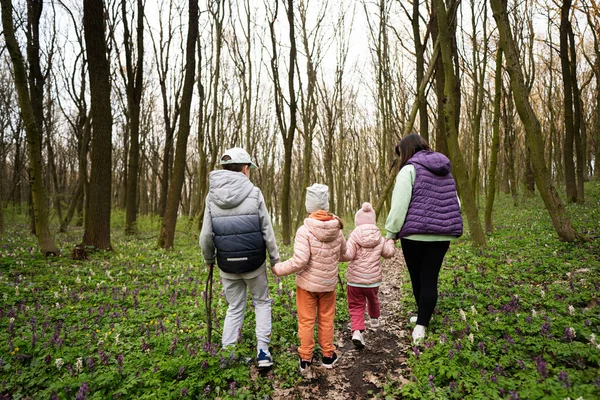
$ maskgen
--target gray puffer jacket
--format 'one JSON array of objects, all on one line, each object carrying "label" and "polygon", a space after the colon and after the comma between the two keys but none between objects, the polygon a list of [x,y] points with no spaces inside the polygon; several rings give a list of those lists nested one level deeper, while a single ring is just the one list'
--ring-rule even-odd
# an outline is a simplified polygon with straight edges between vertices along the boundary
[{"label": "gray puffer jacket", "polygon": [[225,170],[216,170],[209,173],[209,192],[206,198],[206,205],[200,239],[200,243],[206,264],[213,264],[216,258],[218,267],[225,273],[242,274],[257,270],[264,265],[266,257],[265,250],[269,251],[271,266],[280,260],[272,226],[261,191],[251,183],[247,176],[242,173]]}]

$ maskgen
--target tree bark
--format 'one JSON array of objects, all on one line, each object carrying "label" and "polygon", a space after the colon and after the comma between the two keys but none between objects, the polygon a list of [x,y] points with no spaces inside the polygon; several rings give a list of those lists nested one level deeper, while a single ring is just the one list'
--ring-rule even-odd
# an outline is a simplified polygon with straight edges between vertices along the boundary
[{"label": "tree bark", "polygon": [[490,0],[491,5],[500,35],[500,42],[506,57],[506,68],[509,73],[516,107],[525,128],[527,148],[531,155],[532,167],[536,183],[558,235],[561,240],[571,242],[578,237],[567,215],[566,210],[555,188],[551,182],[549,174],[545,164],[543,143],[540,123],[529,101],[529,92],[526,87],[521,67],[520,60],[512,34],[506,9],[506,3],[501,0]]},{"label": "tree bark", "polygon": [[570,69],[568,35],[570,23],[569,16],[571,4],[571,0],[564,0],[561,9],[560,38],[560,54],[564,101],[563,103],[564,109],[564,117],[565,135],[563,152],[567,201],[572,202],[576,202],[577,198],[573,143],[574,145],[573,95],[571,75]]},{"label": "tree bark", "polygon": [[25,63],[17,42],[12,17],[12,0],[0,0],[2,15],[2,22],[6,46],[11,58],[21,114],[25,127],[28,145],[30,181],[37,236],[41,251],[45,256],[58,255],[58,249],[55,244],[53,235],[50,233],[45,190],[43,186],[42,175],[41,144],[41,135],[40,128],[36,121],[32,100],[28,91],[27,74]]},{"label": "tree bark", "polygon": [[[416,63],[416,75],[417,85],[420,85],[423,80],[424,72],[424,57],[425,49],[421,40],[420,25],[420,15],[419,8],[420,0],[413,0],[412,27],[415,47]],[[419,126],[419,134],[429,143],[429,122],[427,106],[427,100],[424,93],[418,93],[418,104],[420,125]]]},{"label": "tree bark", "polygon": [[481,224],[474,191],[470,185],[469,172],[458,142],[458,123],[457,102],[459,102],[456,91],[456,78],[453,64],[451,39],[446,8],[443,0],[434,0],[435,8],[437,14],[438,34],[445,79],[443,119],[447,135],[447,141],[450,159],[452,160],[454,176],[463,202],[463,206],[468,222],[473,245],[478,246],[486,246],[486,239]]},{"label": "tree bark", "polygon": [[83,21],[90,86],[91,102],[90,108],[92,121],[91,152],[90,153],[91,167],[88,199],[86,203],[83,245],[92,246],[104,250],[112,250],[110,239],[111,194],[112,176],[112,126],[113,122],[111,104],[110,68],[107,56],[104,19],[99,17],[104,15],[103,0],[84,0],[84,14]]},{"label": "tree bark", "polygon": [[586,139],[582,132],[581,126],[583,121],[582,114],[582,104],[580,94],[579,85],[577,79],[577,64],[574,33],[570,22],[568,28],[570,56],[570,76],[573,98],[573,139],[575,143],[576,165],[575,175],[576,181],[576,201],[579,205],[584,203],[584,181],[585,159],[584,144]]},{"label": "tree bark", "polygon": [[186,59],[185,74],[181,104],[181,115],[176,145],[176,151],[171,182],[168,192],[165,214],[163,220],[158,244],[160,248],[169,249],[173,249],[175,230],[179,205],[181,198],[181,193],[184,181],[187,145],[190,128],[190,114],[196,69],[195,68],[195,48],[198,35],[198,23],[199,15],[198,0],[189,0],[189,11],[188,34],[186,44]]},{"label": "tree bark", "polygon": [[498,46],[496,57],[496,66],[494,86],[494,98],[493,121],[493,127],[492,142],[490,151],[491,155],[489,175],[489,183],[487,189],[485,217],[485,229],[486,233],[493,233],[494,229],[492,217],[493,206],[495,198],[496,188],[496,176],[500,138],[500,110],[502,91],[502,48]]},{"label": "tree bark", "polygon": [[130,139],[126,188],[126,211],[125,234],[133,234],[137,231],[136,224],[138,208],[137,200],[140,151],[139,146],[140,124],[140,107],[143,88],[144,44],[143,38],[144,26],[143,22],[144,16],[144,5],[142,0],[137,0],[137,61],[134,69],[132,58],[133,47],[131,34],[129,28],[126,7],[126,0],[121,0],[124,29],[124,43],[126,63],[126,74],[127,78],[126,87],[126,91],[130,125]]}]

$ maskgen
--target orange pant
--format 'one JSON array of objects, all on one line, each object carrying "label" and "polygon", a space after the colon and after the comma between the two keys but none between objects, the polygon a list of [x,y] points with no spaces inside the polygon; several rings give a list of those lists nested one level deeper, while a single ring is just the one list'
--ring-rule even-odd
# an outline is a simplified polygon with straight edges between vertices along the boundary
[{"label": "orange pant", "polygon": [[327,357],[331,357],[336,349],[333,343],[334,337],[334,322],[336,299],[336,291],[319,293],[307,291],[297,286],[296,293],[296,301],[298,317],[298,333],[300,341],[299,354],[302,359],[308,360],[312,359],[315,344],[314,337],[314,330],[315,322],[318,316],[318,340],[323,356]]}]

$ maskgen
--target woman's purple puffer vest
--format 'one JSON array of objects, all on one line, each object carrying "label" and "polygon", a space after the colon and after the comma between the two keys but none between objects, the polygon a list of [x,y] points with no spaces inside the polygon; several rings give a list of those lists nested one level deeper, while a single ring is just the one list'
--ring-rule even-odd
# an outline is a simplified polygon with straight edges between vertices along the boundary
[{"label": "woman's purple puffer vest", "polygon": [[416,174],[411,199],[403,227],[398,234],[398,239],[415,234],[426,234],[445,235],[459,237],[463,232],[463,223],[456,191],[456,183],[450,172],[451,168],[450,160],[441,153],[430,151],[419,151],[405,163],[414,166]]}]

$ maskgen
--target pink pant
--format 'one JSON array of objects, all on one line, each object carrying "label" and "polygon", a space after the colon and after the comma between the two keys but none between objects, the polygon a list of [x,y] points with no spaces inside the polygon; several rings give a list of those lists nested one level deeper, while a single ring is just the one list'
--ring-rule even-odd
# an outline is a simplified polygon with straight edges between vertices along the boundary
[{"label": "pink pant", "polygon": [[351,327],[352,331],[357,330],[365,330],[364,313],[366,308],[368,309],[368,313],[371,318],[380,318],[380,304],[378,298],[378,287],[367,288],[355,287],[347,284],[347,295],[349,311],[351,319]]}]

